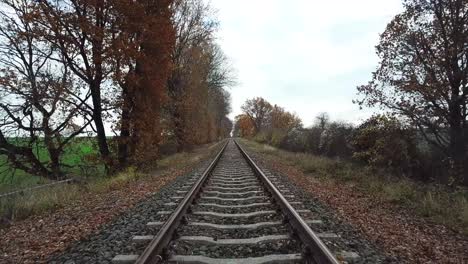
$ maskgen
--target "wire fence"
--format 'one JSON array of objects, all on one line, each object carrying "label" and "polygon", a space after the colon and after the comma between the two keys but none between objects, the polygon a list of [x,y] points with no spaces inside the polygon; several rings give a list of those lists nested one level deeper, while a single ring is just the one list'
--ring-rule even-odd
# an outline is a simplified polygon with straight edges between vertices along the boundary
[{"label": "wire fence", "polygon": [[76,180],[74,179],[68,179],[64,180],[51,183],[41,185],[27,188],[19,190],[4,193],[0,193],[0,198],[2,198],[10,196],[21,195],[28,192],[34,191],[40,189],[48,188],[54,186],[72,182]]}]

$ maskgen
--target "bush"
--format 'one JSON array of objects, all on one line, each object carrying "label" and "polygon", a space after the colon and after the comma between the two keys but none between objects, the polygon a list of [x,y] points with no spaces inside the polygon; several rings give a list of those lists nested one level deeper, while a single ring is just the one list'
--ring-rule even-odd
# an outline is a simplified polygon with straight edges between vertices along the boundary
[{"label": "bush", "polygon": [[284,137],[284,138],[279,146],[280,148],[291,151],[296,152],[305,152],[306,150],[306,136],[307,130],[299,129],[295,129],[291,131]]},{"label": "bush", "polygon": [[354,150],[353,157],[356,159],[374,167],[387,168],[404,175],[412,172],[414,167],[418,167],[419,155],[417,148],[416,133],[411,129],[405,128],[401,122],[395,118],[381,115],[377,115],[370,118],[358,127],[353,136],[351,142]]},{"label": "bush", "polygon": [[263,144],[268,143],[269,143],[269,141],[268,134],[264,132],[260,132],[256,134],[253,139],[255,141]]},{"label": "bush", "polygon": [[351,186],[355,186],[358,190],[370,195],[372,198],[390,202],[407,209],[412,213],[423,216],[432,221],[459,229],[466,234],[468,234],[468,189],[461,187],[457,189],[450,188],[432,183],[426,184],[396,175],[389,173],[385,170],[381,169],[374,169],[368,166],[364,167],[358,164],[344,160],[331,159],[331,158],[303,153],[294,153],[249,141],[241,141],[250,149],[262,154],[268,160],[288,165],[297,167],[305,174],[325,182],[334,183],[341,185],[344,182],[351,182]]},{"label": "bush", "polygon": [[274,130],[271,135],[270,144],[276,147],[281,147],[286,138],[288,133],[286,131],[278,130]]},{"label": "bush", "polygon": [[320,140],[323,130],[321,127],[317,126],[313,126],[305,131],[305,144],[307,151],[316,155],[318,155],[321,153],[320,150]]},{"label": "bush", "polygon": [[320,143],[319,148],[320,154],[325,155],[329,157],[339,157],[346,158],[352,156],[352,152],[351,147],[348,140],[349,135],[353,133],[353,127],[349,124],[338,122],[331,122],[325,129],[322,133],[320,139]]}]

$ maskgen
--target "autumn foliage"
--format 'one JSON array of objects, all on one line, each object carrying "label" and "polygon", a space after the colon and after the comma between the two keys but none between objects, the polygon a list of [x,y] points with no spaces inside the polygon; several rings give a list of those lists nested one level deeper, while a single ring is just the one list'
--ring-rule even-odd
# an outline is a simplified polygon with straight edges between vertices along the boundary
[{"label": "autumn foliage", "polygon": [[394,117],[381,115],[376,115],[368,119],[357,127],[351,141],[353,148],[353,158],[366,162],[373,166],[390,168],[400,174],[404,174],[418,167],[418,154],[416,132],[409,127],[404,125],[401,121]]},{"label": "autumn foliage", "polygon": [[388,170],[400,175],[427,181],[435,181],[453,186],[460,184],[468,184],[468,8],[468,2],[464,0],[403,0],[403,13],[395,16],[381,35],[376,51],[381,61],[370,82],[357,88],[361,97],[356,102],[362,107],[378,107],[385,112],[371,117],[356,126],[337,121],[330,121],[328,115],[319,113],[314,124],[307,128],[301,128],[300,122],[281,108],[272,105],[262,98],[254,98],[246,101],[242,108],[244,113],[236,119],[236,134],[290,150],[310,153],[336,158],[343,158],[367,165],[372,168]]},{"label": "autumn foliage", "polygon": [[[132,165],[142,166],[154,163],[160,155],[160,147],[175,140],[179,150],[195,145],[214,141],[229,135],[232,125],[226,116],[230,111],[230,95],[225,89],[234,82],[226,56],[216,44],[214,36],[217,26],[209,6],[200,0],[158,0],[154,1],[112,0],[42,1],[6,0],[1,2],[0,15],[0,92],[2,96],[0,107],[2,119],[0,123],[0,154],[4,155],[9,166],[32,174],[54,179],[65,177],[68,165],[63,163],[62,155],[76,136],[86,136],[95,139],[99,155],[95,157],[96,162],[104,164],[108,173]],[[39,157],[35,150],[44,146],[47,151],[47,158]]]},{"label": "autumn foliage", "polygon": [[235,121],[234,134],[237,136],[251,138],[255,136],[259,141],[267,142],[277,146],[281,145],[288,134],[293,130],[302,128],[302,122],[299,117],[295,114],[287,111],[283,108],[277,105],[272,105],[267,101],[261,97],[257,97],[252,99],[248,99],[242,106],[243,114],[237,116]]},{"label": "autumn foliage", "polygon": [[213,12],[208,4],[203,1],[187,0],[189,1],[176,0],[173,5],[175,30],[177,36],[175,46],[171,55],[173,67],[168,80],[168,87],[169,103],[164,107],[169,121],[169,133],[168,137],[175,145],[178,150],[183,150],[196,145],[214,141],[229,135],[232,128],[232,122],[225,117],[230,111],[230,94],[225,90],[234,80],[231,68],[225,55],[215,41],[215,34],[218,29],[218,22],[214,19],[206,19]]},{"label": "autumn foliage", "polygon": [[234,131],[235,135],[239,137],[250,138],[254,136],[255,135],[255,131],[254,124],[250,117],[248,115],[244,114],[239,114],[241,115],[236,116],[235,121]]},{"label": "autumn foliage", "polygon": [[362,97],[358,102],[361,106],[380,107],[399,117],[419,131],[424,140],[443,154],[442,162],[446,168],[446,173],[439,176],[446,182],[468,182],[468,66],[468,2],[464,0],[449,0],[445,1],[437,0],[405,0],[404,5],[404,11],[391,21],[382,35],[377,50],[380,61],[379,68],[373,73],[373,79],[367,84],[357,88]]},{"label": "autumn foliage", "polygon": [[[315,121],[308,127],[303,127],[301,120],[295,115],[276,105],[272,105],[263,98],[255,98],[246,101],[242,108],[249,111],[237,116],[235,120],[234,135],[295,152],[307,153],[337,159],[344,159],[367,167],[373,170],[382,170],[396,175],[408,177],[423,181],[436,181],[441,182],[442,175],[447,172],[443,164],[443,152],[427,143],[416,128],[404,120],[394,115],[373,115],[356,126],[345,122],[331,120],[328,114],[320,113],[315,117]],[[255,127],[260,127],[259,132]]]}]

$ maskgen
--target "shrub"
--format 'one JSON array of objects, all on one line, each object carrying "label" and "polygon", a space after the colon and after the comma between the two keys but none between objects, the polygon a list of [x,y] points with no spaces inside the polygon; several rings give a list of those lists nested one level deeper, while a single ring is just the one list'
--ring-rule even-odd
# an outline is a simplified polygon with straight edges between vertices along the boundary
[{"label": "shrub", "polygon": [[269,138],[267,133],[265,132],[260,132],[256,134],[253,139],[254,139],[254,141],[264,144],[267,143],[269,143]]},{"label": "shrub", "polygon": [[295,152],[305,152],[306,150],[306,136],[307,130],[299,129],[295,129],[291,131],[290,131],[283,139],[279,147],[283,149]]},{"label": "shrub", "polygon": [[320,140],[323,130],[321,127],[317,126],[313,126],[305,131],[305,145],[308,153],[309,152],[318,155],[321,153],[320,150]]},{"label": "shrub", "polygon": [[389,117],[381,115],[377,115],[370,118],[358,127],[353,136],[351,142],[354,150],[353,157],[358,160],[362,161],[374,167],[388,168],[403,174],[407,174],[411,172],[413,168],[418,165],[418,154],[416,140],[416,135],[414,131],[404,127],[400,121],[393,117]]},{"label": "shrub", "polygon": [[278,130],[274,130],[271,135],[270,144],[276,147],[280,147],[285,140],[287,136],[287,132],[286,131]]},{"label": "shrub", "polygon": [[325,155],[329,157],[351,157],[352,151],[349,143],[348,142],[348,137],[353,131],[353,127],[348,124],[340,122],[331,122],[325,129],[322,133],[320,139],[320,143],[319,148],[320,154]]}]

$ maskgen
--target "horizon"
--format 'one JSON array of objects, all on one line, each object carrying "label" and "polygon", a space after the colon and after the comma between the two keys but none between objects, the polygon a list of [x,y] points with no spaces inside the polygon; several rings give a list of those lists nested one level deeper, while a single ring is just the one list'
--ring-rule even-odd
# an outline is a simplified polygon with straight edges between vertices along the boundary
[{"label": "horizon", "polygon": [[[368,83],[379,62],[375,50],[380,35],[392,18],[402,10],[402,4],[400,0],[380,2],[368,0],[361,0],[350,2],[342,0],[336,0],[320,3],[313,3],[303,0],[296,0],[287,3],[279,0],[249,2],[245,0],[235,1],[212,0],[211,5],[216,10],[220,25],[218,36],[218,42],[231,62],[237,74],[239,84],[229,89],[232,97],[232,111],[229,117],[233,121],[235,116],[241,113],[240,107],[246,100],[255,97],[262,97],[271,103],[284,107],[288,111],[295,113],[301,118],[305,127],[312,125],[317,114],[324,112],[328,113],[331,119],[356,124],[371,116],[375,109],[359,110],[359,106],[352,103],[357,97],[356,86]],[[248,4],[249,8],[242,8]]]}]

